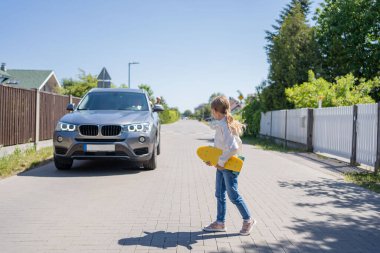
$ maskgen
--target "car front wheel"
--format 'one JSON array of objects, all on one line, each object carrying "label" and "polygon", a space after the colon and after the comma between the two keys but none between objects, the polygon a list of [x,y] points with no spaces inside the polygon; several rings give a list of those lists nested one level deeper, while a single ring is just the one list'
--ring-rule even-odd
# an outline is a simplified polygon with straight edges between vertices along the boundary
[{"label": "car front wheel", "polygon": [[157,155],[160,155],[161,151],[161,147],[160,142],[157,147]]},{"label": "car front wheel", "polygon": [[67,158],[65,158],[54,156],[54,161],[55,167],[59,170],[67,170],[71,169],[73,163],[73,159]]},{"label": "car front wheel", "polygon": [[156,169],[157,165],[157,149],[155,145],[154,146],[153,153],[151,159],[143,163],[143,167],[148,170],[152,170]]}]

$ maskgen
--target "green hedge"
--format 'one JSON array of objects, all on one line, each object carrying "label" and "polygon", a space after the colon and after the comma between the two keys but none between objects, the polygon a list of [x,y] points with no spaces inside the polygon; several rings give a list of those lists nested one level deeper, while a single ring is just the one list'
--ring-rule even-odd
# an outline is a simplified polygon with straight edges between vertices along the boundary
[{"label": "green hedge", "polygon": [[242,117],[244,120],[245,125],[246,123],[246,129],[245,134],[248,135],[258,136],[259,134],[260,129],[261,113],[263,111],[261,108],[261,103],[257,100],[255,99],[245,106],[242,113]]},{"label": "green hedge", "polygon": [[170,109],[164,111],[159,113],[159,117],[161,121],[162,124],[166,124],[175,122],[179,120],[180,116],[180,115],[179,111]]}]

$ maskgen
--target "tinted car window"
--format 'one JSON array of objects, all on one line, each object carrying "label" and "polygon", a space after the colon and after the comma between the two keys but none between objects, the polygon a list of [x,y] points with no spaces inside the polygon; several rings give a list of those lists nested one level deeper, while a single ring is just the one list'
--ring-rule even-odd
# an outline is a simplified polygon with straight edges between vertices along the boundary
[{"label": "tinted car window", "polygon": [[92,92],[87,94],[78,107],[78,110],[120,110],[143,111],[148,111],[149,109],[147,101],[145,94],[136,93],[120,92]]}]

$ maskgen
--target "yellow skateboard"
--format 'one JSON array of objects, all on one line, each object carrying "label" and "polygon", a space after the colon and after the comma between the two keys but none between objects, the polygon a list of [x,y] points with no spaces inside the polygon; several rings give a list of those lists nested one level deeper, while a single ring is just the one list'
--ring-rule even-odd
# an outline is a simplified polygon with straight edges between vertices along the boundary
[{"label": "yellow skateboard", "polygon": [[[219,158],[222,154],[223,153],[221,149],[215,147],[209,146],[202,146],[197,149],[197,154],[201,160],[205,161],[203,162],[208,162],[213,166],[217,165]],[[225,163],[224,168],[235,172],[240,172],[243,165],[243,160],[235,156],[233,156]]]}]

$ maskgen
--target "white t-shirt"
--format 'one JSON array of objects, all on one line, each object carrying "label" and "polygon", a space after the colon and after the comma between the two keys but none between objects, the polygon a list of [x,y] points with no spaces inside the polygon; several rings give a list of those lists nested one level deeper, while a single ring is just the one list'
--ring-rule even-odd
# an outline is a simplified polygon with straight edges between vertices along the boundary
[{"label": "white t-shirt", "polygon": [[232,134],[228,127],[226,119],[226,117],[224,117],[224,118],[218,121],[215,128],[216,132],[215,131],[214,146],[221,149],[222,149],[223,152],[219,159],[218,164],[219,166],[223,167],[230,157],[237,154],[241,154],[242,146],[242,142],[239,136],[237,135]]}]

